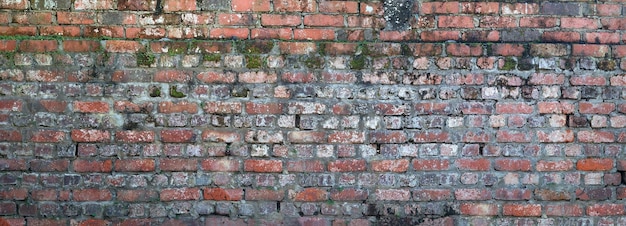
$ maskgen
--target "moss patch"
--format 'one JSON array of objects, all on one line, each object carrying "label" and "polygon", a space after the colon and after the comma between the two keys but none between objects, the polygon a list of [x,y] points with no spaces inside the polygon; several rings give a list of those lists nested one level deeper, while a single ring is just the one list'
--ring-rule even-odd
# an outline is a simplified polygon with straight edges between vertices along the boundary
[{"label": "moss patch", "polygon": [[505,60],[504,64],[501,69],[502,70],[514,70],[516,67],[517,63],[513,58],[509,57],[508,56]]},{"label": "moss patch", "polygon": [[361,55],[357,55],[353,57],[350,63],[350,65],[351,69],[360,70],[365,68],[365,60],[366,60],[365,56]]},{"label": "moss patch", "polygon": [[184,93],[177,91],[177,87],[175,86],[170,86],[170,96],[176,98],[183,98],[187,96]]},{"label": "moss patch", "polygon": [[258,55],[247,55],[245,56],[246,62],[246,67],[250,69],[252,69],[261,68],[263,65],[263,59]]},{"label": "moss patch", "polygon": [[271,52],[274,46],[274,42],[270,41],[247,41],[249,42],[244,42],[238,43],[238,50],[240,53],[249,54],[265,54]]},{"label": "moss patch", "polygon": [[613,60],[603,60],[599,62],[598,63],[597,65],[598,69],[606,71],[612,71],[616,69],[616,62]]},{"label": "moss patch", "polygon": [[324,61],[321,57],[313,56],[311,57],[309,57],[304,60],[304,64],[307,68],[311,68],[316,69],[322,68]]},{"label": "moss patch", "polygon": [[217,62],[221,60],[221,55],[219,54],[206,54],[203,56],[203,60],[206,61],[208,61]]},{"label": "moss patch", "polygon": [[161,91],[160,87],[156,86],[152,86],[150,90],[150,97],[160,97],[161,95]]},{"label": "moss patch", "polygon": [[138,52],[136,55],[136,61],[138,66],[143,66],[148,67],[156,62],[156,57],[152,54],[145,52]]}]

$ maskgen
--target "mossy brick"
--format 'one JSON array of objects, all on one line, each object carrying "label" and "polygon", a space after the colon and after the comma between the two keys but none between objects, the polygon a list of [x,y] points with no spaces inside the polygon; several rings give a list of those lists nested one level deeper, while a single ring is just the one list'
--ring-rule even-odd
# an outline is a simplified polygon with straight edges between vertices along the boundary
[{"label": "mossy brick", "polygon": [[237,47],[237,51],[240,53],[247,54],[266,54],[271,52],[274,46],[274,42],[269,40],[257,40],[255,41],[236,42]]}]

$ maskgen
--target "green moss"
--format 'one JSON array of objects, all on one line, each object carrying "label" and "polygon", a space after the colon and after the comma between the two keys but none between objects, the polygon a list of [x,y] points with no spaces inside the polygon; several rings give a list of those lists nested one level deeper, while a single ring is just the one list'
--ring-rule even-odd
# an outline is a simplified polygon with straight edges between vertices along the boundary
[{"label": "green moss", "polygon": [[153,64],[155,63],[156,57],[152,54],[145,52],[138,52],[136,56],[137,65],[140,66],[144,66],[148,67]]},{"label": "green moss", "polygon": [[360,55],[364,55],[366,56],[371,54],[371,52],[367,45],[364,43],[360,43],[362,44],[359,44],[357,51],[357,53],[360,53]]},{"label": "green moss", "polygon": [[175,86],[170,86],[170,96],[176,98],[183,98],[187,96],[184,93],[177,91],[177,87]]},{"label": "green moss", "polygon": [[160,97],[161,95],[161,91],[160,87],[155,86],[151,88],[150,93],[150,97]]},{"label": "green moss", "polygon": [[184,54],[186,51],[186,49],[182,47],[177,47],[173,48],[168,51],[168,55],[171,55],[169,56]]},{"label": "green moss", "polygon": [[509,57],[507,57],[506,59],[505,57],[505,62],[501,69],[502,70],[514,70],[517,64],[517,63],[513,58]]},{"label": "green moss", "polygon": [[599,62],[598,61],[597,67],[602,70],[607,71],[611,71],[615,70],[617,66],[615,61],[613,60],[603,60]]},{"label": "green moss", "polygon": [[240,53],[249,54],[259,54],[268,53],[272,50],[274,46],[274,42],[270,41],[250,41],[246,42],[242,42],[238,43],[238,49]]},{"label": "green moss", "polygon": [[357,55],[353,57],[350,63],[350,65],[351,69],[360,70],[365,68],[365,56],[361,55]]},{"label": "green moss", "polygon": [[219,54],[206,54],[203,56],[203,60],[206,61],[208,61],[217,62],[221,60],[221,55]]},{"label": "green moss", "polygon": [[247,55],[245,56],[246,62],[246,67],[250,69],[252,69],[261,68],[263,65],[263,59],[258,55]]},{"label": "green moss", "polygon": [[402,45],[401,43],[401,54],[405,56],[412,56],[413,54],[413,52],[407,44],[403,43]]},{"label": "green moss", "polygon": [[318,69],[322,67],[324,63],[324,61],[321,57],[313,56],[311,57],[307,57],[304,61],[305,66],[309,68],[316,69]]}]

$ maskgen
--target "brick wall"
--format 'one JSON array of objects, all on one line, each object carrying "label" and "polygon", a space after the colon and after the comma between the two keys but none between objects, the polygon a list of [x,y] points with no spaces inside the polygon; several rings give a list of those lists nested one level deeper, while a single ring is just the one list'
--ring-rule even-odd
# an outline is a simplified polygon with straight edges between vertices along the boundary
[{"label": "brick wall", "polygon": [[621,1],[489,2],[261,0],[1,0],[0,11],[0,216],[14,225],[412,225],[565,225],[626,225],[626,129],[626,5]]}]

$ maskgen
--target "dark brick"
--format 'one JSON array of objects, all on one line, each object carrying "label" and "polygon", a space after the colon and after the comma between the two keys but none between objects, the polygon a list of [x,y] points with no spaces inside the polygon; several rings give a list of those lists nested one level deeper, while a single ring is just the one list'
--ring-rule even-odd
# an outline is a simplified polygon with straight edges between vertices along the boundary
[{"label": "dark brick", "polygon": [[540,14],[553,15],[575,16],[576,16],[580,14],[580,9],[581,3],[573,3],[553,2],[543,2],[542,6],[541,4]]},{"label": "dark brick", "polygon": [[532,42],[539,41],[541,37],[541,33],[537,30],[533,29],[510,29],[508,30],[503,30],[501,33],[501,40],[505,42]]}]

